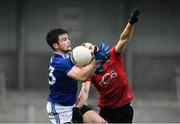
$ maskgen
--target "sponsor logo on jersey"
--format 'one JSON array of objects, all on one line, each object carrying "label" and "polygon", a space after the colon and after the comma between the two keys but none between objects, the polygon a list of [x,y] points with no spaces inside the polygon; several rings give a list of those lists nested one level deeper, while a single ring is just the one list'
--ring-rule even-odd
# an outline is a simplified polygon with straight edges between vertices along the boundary
[{"label": "sponsor logo on jersey", "polygon": [[112,80],[117,77],[117,72],[113,71],[112,71],[108,73],[107,73],[102,76],[102,80],[99,82],[99,86],[103,87],[106,86],[107,86],[112,83]]}]

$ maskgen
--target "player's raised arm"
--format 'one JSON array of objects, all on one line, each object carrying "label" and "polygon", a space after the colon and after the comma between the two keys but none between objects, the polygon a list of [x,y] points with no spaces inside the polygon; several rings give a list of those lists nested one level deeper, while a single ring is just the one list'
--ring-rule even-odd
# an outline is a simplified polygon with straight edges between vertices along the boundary
[{"label": "player's raised arm", "polygon": [[133,31],[134,25],[138,20],[138,15],[139,17],[140,13],[139,9],[134,9],[131,14],[129,21],[122,33],[121,32],[120,38],[115,48],[117,53],[119,53],[123,52],[124,49],[131,37]]}]

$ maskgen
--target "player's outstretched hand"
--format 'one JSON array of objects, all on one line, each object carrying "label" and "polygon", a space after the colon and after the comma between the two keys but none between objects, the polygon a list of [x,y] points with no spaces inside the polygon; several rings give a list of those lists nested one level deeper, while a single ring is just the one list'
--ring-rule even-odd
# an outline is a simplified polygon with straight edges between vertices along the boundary
[{"label": "player's outstretched hand", "polygon": [[97,51],[97,47],[95,47],[94,52],[94,56],[96,61],[102,63],[109,58],[110,54],[110,50],[108,45],[106,45],[102,40],[99,44],[98,49]]},{"label": "player's outstretched hand", "polygon": [[81,112],[80,113],[80,108],[76,107],[73,107],[73,111],[72,120],[73,123],[83,123],[83,116]]},{"label": "player's outstretched hand", "polygon": [[140,10],[137,8],[133,10],[130,17],[129,22],[132,26],[134,24],[138,21],[139,17],[138,17],[140,14]]}]

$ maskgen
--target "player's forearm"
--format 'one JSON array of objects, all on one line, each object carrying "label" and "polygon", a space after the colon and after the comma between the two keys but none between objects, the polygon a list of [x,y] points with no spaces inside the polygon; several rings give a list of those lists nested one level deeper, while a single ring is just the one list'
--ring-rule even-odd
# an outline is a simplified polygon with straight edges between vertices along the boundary
[{"label": "player's forearm", "polygon": [[86,81],[86,82],[82,84],[82,87],[77,100],[76,103],[76,105],[75,106],[80,108],[81,107],[85,104],[86,104],[87,98],[88,100],[90,86],[90,81]]},{"label": "player's forearm", "polygon": [[123,31],[120,36],[120,38],[115,48],[116,48],[116,52],[121,53],[124,49],[131,37],[133,30],[133,25],[132,25],[129,23],[128,23]]},{"label": "player's forearm", "polygon": [[85,103],[86,105],[86,103],[88,96],[84,95],[86,94],[81,94],[78,98],[75,106],[81,108]]},{"label": "player's forearm", "polygon": [[123,41],[129,41],[132,35],[133,29],[134,26],[129,23],[128,23],[123,31],[120,36],[120,40]]},{"label": "player's forearm", "polygon": [[79,75],[81,81],[84,81],[91,77],[94,73],[97,67],[97,63],[94,59],[90,64],[82,68],[81,67],[81,71],[80,69],[78,76]]}]

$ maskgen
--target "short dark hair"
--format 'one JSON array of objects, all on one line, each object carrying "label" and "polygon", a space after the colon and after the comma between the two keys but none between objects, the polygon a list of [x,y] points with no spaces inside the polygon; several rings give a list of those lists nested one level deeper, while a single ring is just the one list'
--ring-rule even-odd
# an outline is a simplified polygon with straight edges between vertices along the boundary
[{"label": "short dark hair", "polygon": [[56,28],[58,29],[54,29],[49,32],[48,33],[46,37],[46,40],[49,46],[53,49],[54,49],[52,45],[53,43],[57,43],[58,41],[58,36],[64,34],[68,33],[67,34],[69,33],[65,30],[60,28]]}]

